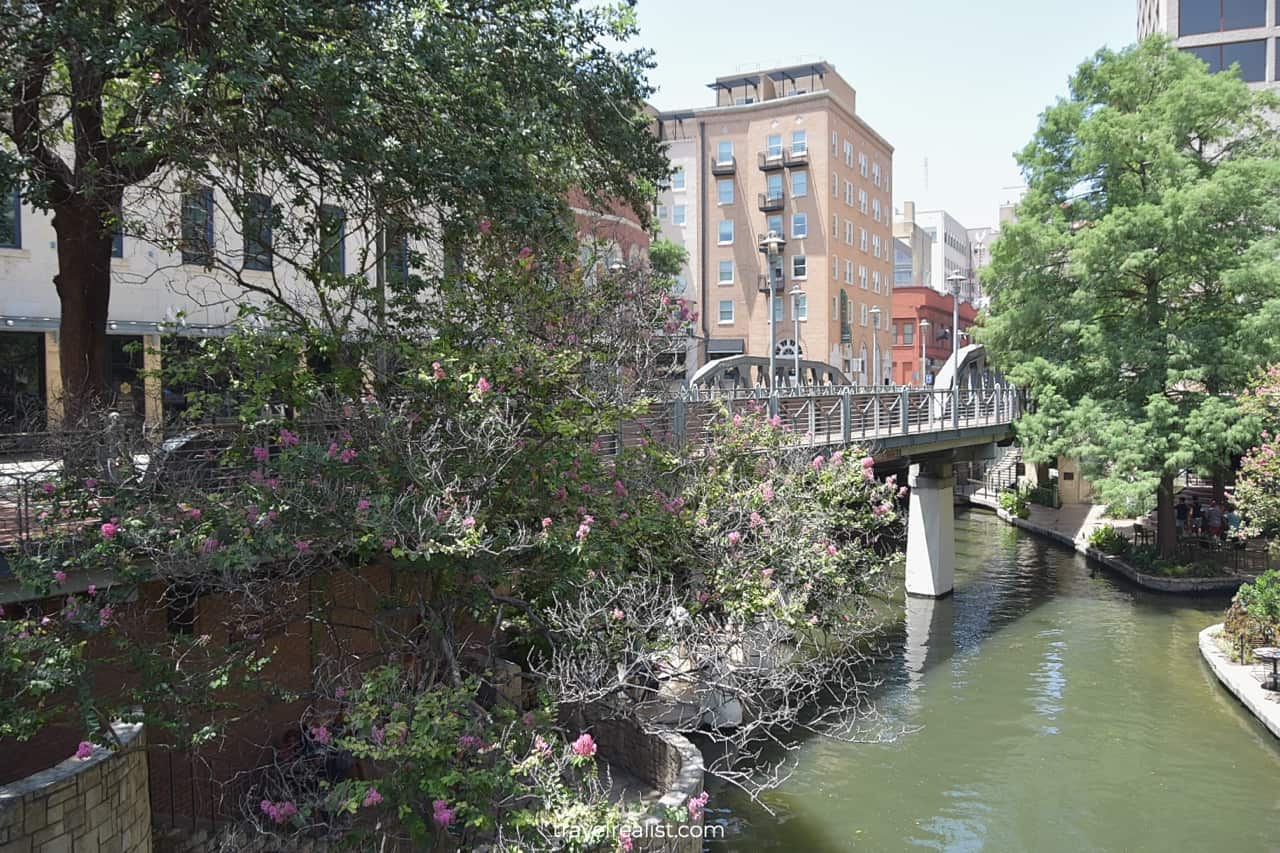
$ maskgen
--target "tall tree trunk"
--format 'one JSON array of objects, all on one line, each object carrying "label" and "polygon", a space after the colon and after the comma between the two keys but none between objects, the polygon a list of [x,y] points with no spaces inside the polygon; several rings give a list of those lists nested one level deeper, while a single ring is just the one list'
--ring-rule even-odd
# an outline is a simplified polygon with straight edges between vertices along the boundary
[{"label": "tall tree trunk", "polygon": [[56,234],[59,269],[54,279],[61,306],[60,335],[60,358],[63,423],[65,428],[76,428],[91,413],[109,400],[109,349],[106,335],[111,282],[110,271],[112,236],[104,227],[104,214],[114,206],[89,204],[83,197],[74,196],[66,203],[55,207],[52,223]]},{"label": "tall tree trunk", "polygon": [[1172,474],[1166,472],[1161,478],[1157,492],[1157,545],[1160,556],[1168,559],[1175,555],[1177,546],[1177,536],[1175,526],[1174,489],[1174,478]]},{"label": "tall tree trunk", "polygon": [[1225,488],[1226,476],[1221,465],[1215,465],[1212,474],[1212,487],[1213,499],[1221,506],[1225,506]]}]

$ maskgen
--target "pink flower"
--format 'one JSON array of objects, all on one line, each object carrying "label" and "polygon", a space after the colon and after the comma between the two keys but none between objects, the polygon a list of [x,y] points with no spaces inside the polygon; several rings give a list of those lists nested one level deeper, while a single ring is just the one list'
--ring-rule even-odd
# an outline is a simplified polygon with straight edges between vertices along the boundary
[{"label": "pink flower", "polygon": [[541,521],[542,528],[545,530],[549,529],[553,525],[553,520],[549,517],[544,517]]},{"label": "pink flower", "polygon": [[186,511],[186,516],[189,520],[198,521],[202,519],[202,510],[198,508],[193,508]]},{"label": "pink flower", "polygon": [[[90,596],[95,596],[97,592],[97,588],[95,584],[90,584],[87,589],[87,594]],[[1,611],[0,615],[2,615]]]},{"label": "pink flower", "polygon": [[295,547],[298,552],[304,554],[310,552],[311,544],[309,540],[297,540],[295,543]]},{"label": "pink flower", "polygon": [[634,843],[632,838],[625,828],[619,830],[619,848],[625,853],[632,853],[634,847]]},{"label": "pink flower", "polygon": [[259,463],[264,463],[268,461],[270,453],[268,448],[260,446],[256,446],[252,448],[252,454]]},{"label": "pink flower", "polygon": [[91,757],[94,751],[94,747],[92,743],[88,741],[81,741],[78,745],[74,757],[81,760],[85,760]]},{"label": "pink flower", "polygon": [[771,503],[775,496],[774,490],[771,483],[767,482],[762,485],[761,494],[765,503]]},{"label": "pink flower", "polygon": [[101,525],[100,530],[103,539],[110,540],[114,538],[119,530],[118,525],[111,522],[106,522]]},{"label": "pink flower", "polygon": [[55,581],[59,584],[64,584],[68,577],[66,572],[62,570],[58,570],[54,572],[54,577]]},{"label": "pink flower", "polygon": [[363,800],[363,807],[367,808],[372,807],[382,802],[383,798],[375,788],[371,787],[367,792]]},{"label": "pink flower", "polygon": [[518,251],[517,257],[522,260],[531,257],[532,253],[532,249],[528,246],[524,246]]},{"label": "pink flower", "polygon": [[753,511],[750,516],[750,526],[754,528],[760,526],[764,523],[761,515],[757,512]]},{"label": "pink flower", "polygon": [[332,739],[331,733],[326,726],[321,725],[310,728],[310,734],[313,740],[321,744],[327,744],[331,743]]},{"label": "pink flower", "polygon": [[202,545],[202,551],[207,554],[216,552],[222,549],[218,538],[210,536],[205,539]]},{"label": "pink flower", "polygon": [[522,723],[527,727],[531,727],[535,721],[535,716],[532,711],[526,711],[522,717]]},{"label": "pink flower", "polygon": [[534,751],[540,756],[545,758],[551,756],[551,748],[548,742],[540,735],[535,735],[533,742]]},{"label": "pink flower", "polygon": [[735,414],[733,417],[733,426],[736,428],[741,428],[743,424],[743,417],[739,414]]},{"label": "pink flower", "polygon": [[782,420],[779,415],[775,415],[768,419],[768,423],[775,428],[781,428],[782,424]]},{"label": "pink flower", "polygon": [[326,451],[326,458],[333,459],[337,457],[339,450],[339,444],[335,441],[331,441]]},{"label": "pink flower", "polygon": [[727,538],[730,546],[735,546],[741,541],[741,535],[739,531],[734,530],[729,533]]},{"label": "pink flower", "polygon": [[109,624],[114,612],[112,607],[108,605],[100,609],[99,614],[99,623],[101,627],[105,627]]},{"label": "pink flower", "polygon": [[476,392],[480,395],[487,393],[492,387],[491,383],[484,377],[481,377],[476,384]]},{"label": "pink flower", "polygon": [[345,464],[349,464],[357,457],[357,451],[350,448],[345,448],[339,455],[339,461]]},{"label": "pink flower", "polygon": [[356,506],[357,512],[362,512],[366,511],[370,508],[371,504],[369,500],[365,499],[359,499]]},{"label": "pink flower", "polygon": [[771,568],[766,568],[761,570],[761,574],[766,580],[771,578],[775,570]]},{"label": "pink flower", "polygon": [[458,738],[458,748],[462,751],[480,751],[485,745],[483,740],[477,736],[468,734]]},{"label": "pink flower", "polygon": [[52,495],[56,489],[55,485],[51,482],[46,481],[42,484],[41,488],[45,495]]},{"label": "pink flower", "polygon": [[833,544],[828,544],[827,549],[826,549],[829,556],[835,556],[838,552],[837,546]]},{"label": "pink flower", "polygon": [[621,621],[625,619],[625,612],[618,608],[614,608],[611,613],[611,617],[616,621]]},{"label": "pink flower", "polygon": [[492,221],[486,217],[480,219],[477,226],[480,233],[487,235],[491,232],[492,226]]},{"label": "pink flower", "polygon": [[576,755],[584,757],[592,757],[596,754],[597,746],[591,735],[587,733],[583,733],[572,745],[572,750]]},{"label": "pink flower", "polygon": [[615,495],[620,498],[627,497],[629,493],[624,484],[619,480],[615,480],[613,484],[613,491]]},{"label": "pink flower", "polygon": [[438,827],[443,828],[448,827],[455,819],[454,811],[448,808],[445,800],[436,799],[433,804],[433,821]]},{"label": "pink flower", "polygon": [[298,445],[301,442],[299,436],[286,428],[282,428],[279,437],[279,441],[282,447],[289,447]]},{"label": "pink flower", "polygon": [[335,689],[334,696],[338,699],[343,699],[347,694],[347,690],[343,687],[339,687]]},{"label": "pink flower", "polygon": [[822,455],[818,455],[813,458],[811,465],[815,471],[819,471],[825,463],[825,459]]},{"label": "pink flower", "polygon": [[843,461],[843,451],[835,451],[830,458],[830,463],[834,466],[839,466]]},{"label": "pink flower", "polygon": [[98,484],[95,478],[90,477],[84,479],[83,483],[85,488],[89,490],[95,490]]},{"label": "pink flower", "polygon": [[442,365],[439,361],[432,362],[433,375],[436,380],[443,380],[446,375]]},{"label": "pink flower", "polygon": [[869,456],[864,456],[860,462],[861,466],[865,469],[874,467],[875,461],[873,457]]},{"label": "pink flower", "polygon": [[260,809],[266,815],[275,823],[280,824],[287,822],[290,817],[298,814],[298,810],[295,804],[290,801],[286,801],[275,803],[265,799],[260,802]]},{"label": "pink flower", "polygon": [[468,530],[473,529],[476,525],[476,521],[473,516],[467,516],[462,519],[462,524],[463,528]]},{"label": "pink flower", "polygon": [[901,486],[898,491],[898,497],[902,498],[906,497],[908,493],[908,488],[905,486]]},{"label": "pink flower", "polygon": [[381,540],[381,543],[384,549],[389,551],[394,548],[396,544],[396,539],[388,537]]},{"label": "pink flower", "polygon": [[689,817],[691,821],[695,821],[701,818],[706,804],[709,799],[709,793],[705,791],[696,797],[691,797],[687,804]]}]

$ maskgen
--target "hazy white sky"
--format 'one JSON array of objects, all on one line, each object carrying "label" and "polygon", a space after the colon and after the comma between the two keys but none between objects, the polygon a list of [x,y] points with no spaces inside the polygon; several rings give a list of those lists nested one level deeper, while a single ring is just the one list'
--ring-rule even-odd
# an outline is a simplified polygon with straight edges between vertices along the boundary
[{"label": "hazy white sky", "polygon": [[749,68],[825,59],[857,90],[857,113],[895,146],[894,205],[915,199],[921,209],[946,208],[969,228],[995,225],[999,203],[1015,195],[1021,179],[1012,155],[1029,141],[1041,111],[1066,92],[1066,82],[1078,64],[1102,46],[1123,47],[1136,39],[1137,0],[888,0],[639,0],[640,44],[655,50],[658,66],[650,78],[659,89],[651,101],[662,110],[709,105],[712,93],[705,85],[717,76]]}]

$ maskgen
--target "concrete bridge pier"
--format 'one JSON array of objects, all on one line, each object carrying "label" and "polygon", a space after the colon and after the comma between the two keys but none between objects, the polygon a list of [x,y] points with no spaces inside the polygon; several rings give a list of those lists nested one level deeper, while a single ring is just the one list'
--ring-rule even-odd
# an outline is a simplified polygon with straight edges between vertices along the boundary
[{"label": "concrete bridge pier", "polygon": [[910,491],[906,569],[906,591],[908,595],[937,598],[949,595],[954,587],[955,548],[954,533],[954,474],[951,462],[926,462],[911,465],[908,480]]},{"label": "concrete bridge pier", "polygon": [[948,597],[939,599],[909,596],[905,603],[905,627],[904,660],[909,686],[914,687],[922,681],[927,670],[949,659],[955,652],[954,629],[954,597]]}]

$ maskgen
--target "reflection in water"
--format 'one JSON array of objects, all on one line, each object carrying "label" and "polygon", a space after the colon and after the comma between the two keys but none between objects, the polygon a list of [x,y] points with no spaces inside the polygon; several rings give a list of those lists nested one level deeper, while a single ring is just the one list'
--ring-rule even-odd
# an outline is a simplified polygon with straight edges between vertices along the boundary
[{"label": "reflection in water", "polygon": [[729,827],[728,839],[708,846],[715,851],[979,850],[1010,851],[1277,849],[1280,803],[1272,792],[1280,773],[1280,748],[1217,684],[1196,653],[1197,632],[1217,618],[1226,600],[1196,601],[1148,594],[1091,567],[1076,554],[1008,527],[987,514],[969,513],[957,517],[957,579],[955,596],[940,600],[910,599],[905,602],[904,629],[892,645],[876,701],[890,726],[909,732],[889,744],[854,744],[812,741],[803,746],[796,775],[767,801],[775,816],[729,791],[713,789],[711,818]]}]

